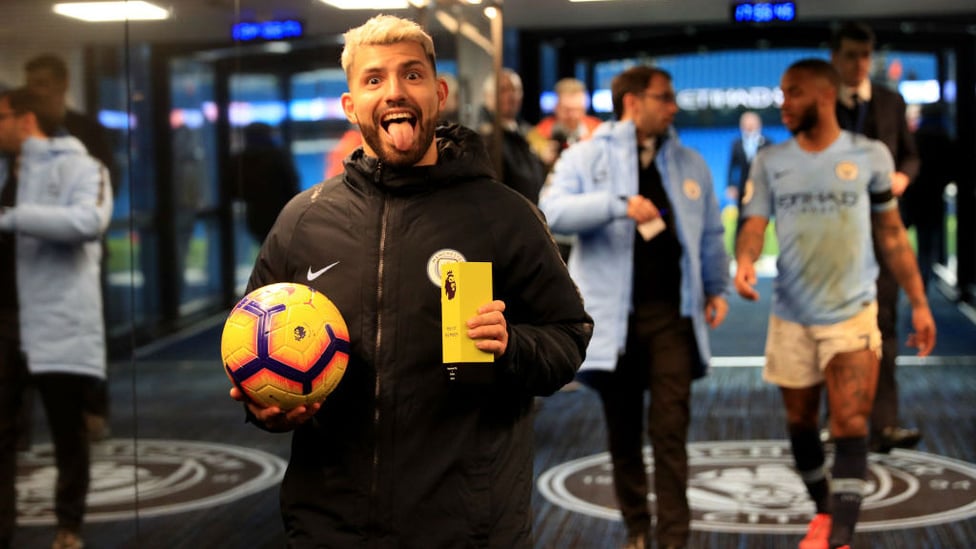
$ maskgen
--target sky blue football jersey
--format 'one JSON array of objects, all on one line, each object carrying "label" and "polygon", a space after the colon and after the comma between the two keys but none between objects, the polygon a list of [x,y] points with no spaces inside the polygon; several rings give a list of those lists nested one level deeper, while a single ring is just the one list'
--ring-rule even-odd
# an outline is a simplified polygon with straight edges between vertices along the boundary
[{"label": "sky blue football jersey", "polygon": [[878,268],[872,245],[871,210],[884,211],[898,206],[891,193],[891,176],[894,170],[892,157],[883,143],[843,130],[837,140],[824,150],[816,153],[803,151],[795,138],[760,150],[753,163],[743,196],[743,217],[775,218],[775,231],[779,246],[778,273],[774,284],[773,313],[782,318],[802,324],[833,324],[852,317],[875,298],[875,284]]}]

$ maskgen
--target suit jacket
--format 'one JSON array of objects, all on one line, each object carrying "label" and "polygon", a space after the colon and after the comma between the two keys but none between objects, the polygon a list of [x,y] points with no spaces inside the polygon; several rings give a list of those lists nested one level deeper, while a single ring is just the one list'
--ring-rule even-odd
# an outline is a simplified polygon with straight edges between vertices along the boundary
[{"label": "suit jacket", "polygon": [[[857,113],[846,107],[838,100],[836,109],[838,121],[842,127],[883,142],[889,150],[894,161],[896,171],[904,173],[908,176],[910,182],[915,179],[919,172],[920,162],[914,138],[909,131],[906,118],[906,105],[900,94],[883,86],[872,83],[871,92],[872,97],[868,103],[863,126],[859,131],[856,127]],[[897,337],[896,318],[897,314],[898,286],[894,276],[886,262],[881,260],[882,254],[879,248],[879,241],[874,239],[874,250],[879,266],[878,288],[879,324],[883,338],[887,340]],[[876,398],[877,403],[894,397],[894,392],[883,391]]]},{"label": "suit jacket", "polygon": [[942,125],[927,122],[924,118],[913,135],[921,161],[918,175],[905,192],[900,203],[902,216],[906,225],[920,225],[932,227],[939,227],[943,221],[945,206],[943,202],[943,195],[946,185],[958,176],[958,163],[962,156],[958,152],[956,145]]},{"label": "suit jacket", "polygon": [[[743,143],[743,139],[740,137],[733,142],[728,174],[727,185],[738,189],[740,193],[748,177],[751,163],[746,154]],[[771,144],[771,140],[766,135],[760,135],[757,151]]]},{"label": "suit jacket", "polygon": [[[872,84],[871,93],[872,97],[868,104],[863,129],[859,132],[870,138],[881,140],[887,146],[894,160],[896,170],[908,175],[910,181],[918,175],[920,163],[914,139],[907,126],[906,113],[906,105],[900,94],[881,85]],[[845,129],[857,132],[855,127],[856,114],[837,101],[837,115],[840,125]]]},{"label": "suit jacket", "polygon": [[[533,151],[525,136],[531,127],[520,121],[517,129],[503,128],[502,133],[501,167],[502,173],[498,175],[500,181],[521,194],[534,204],[538,203],[540,191],[546,181],[547,167]],[[480,126],[479,130],[488,149],[489,155],[495,155],[491,145],[493,138],[493,126],[489,123],[485,123]],[[498,160],[492,157],[493,162]]]}]

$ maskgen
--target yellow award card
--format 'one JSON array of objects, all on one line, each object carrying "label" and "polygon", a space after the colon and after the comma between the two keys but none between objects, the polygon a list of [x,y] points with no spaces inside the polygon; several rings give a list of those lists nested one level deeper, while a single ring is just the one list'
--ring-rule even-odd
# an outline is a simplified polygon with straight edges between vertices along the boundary
[{"label": "yellow award card", "polygon": [[450,365],[464,363],[489,363],[494,361],[494,354],[477,349],[473,340],[467,336],[466,321],[476,315],[479,307],[489,303],[493,300],[492,281],[492,266],[490,262],[457,262],[441,265],[442,346],[443,352],[443,361],[448,367],[450,379],[454,380],[457,374],[456,368],[451,368]]}]

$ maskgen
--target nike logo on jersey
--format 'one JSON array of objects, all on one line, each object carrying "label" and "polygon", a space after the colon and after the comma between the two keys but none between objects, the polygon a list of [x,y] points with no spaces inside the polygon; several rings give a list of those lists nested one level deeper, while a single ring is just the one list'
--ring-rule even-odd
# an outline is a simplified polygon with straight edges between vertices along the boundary
[{"label": "nike logo on jersey", "polygon": [[793,170],[789,169],[787,169],[783,170],[777,171],[773,173],[773,177],[774,179],[778,179],[791,172]]},{"label": "nike logo on jersey", "polygon": [[309,282],[313,281],[332,268],[339,264],[339,261],[337,261],[321,269],[316,271],[312,271],[311,265],[308,269],[307,275],[307,279]]}]

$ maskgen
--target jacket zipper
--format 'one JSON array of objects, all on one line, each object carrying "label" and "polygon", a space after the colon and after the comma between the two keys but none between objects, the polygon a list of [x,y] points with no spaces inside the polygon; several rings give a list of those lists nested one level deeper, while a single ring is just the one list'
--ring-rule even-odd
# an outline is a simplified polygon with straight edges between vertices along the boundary
[{"label": "jacket zipper", "polygon": [[[372,474],[370,490],[371,500],[377,501],[379,466],[379,450],[380,394],[381,383],[379,369],[379,363],[383,328],[382,309],[384,261],[388,217],[390,208],[388,199],[384,196],[381,224],[377,270],[377,282],[376,305],[377,316],[376,325],[376,336],[374,348],[374,358],[376,362],[374,388],[374,416],[373,420],[374,442],[372,461]],[[380,164],[374,174],[374,182],[379,183],[381,179],[382,164]]]}]

